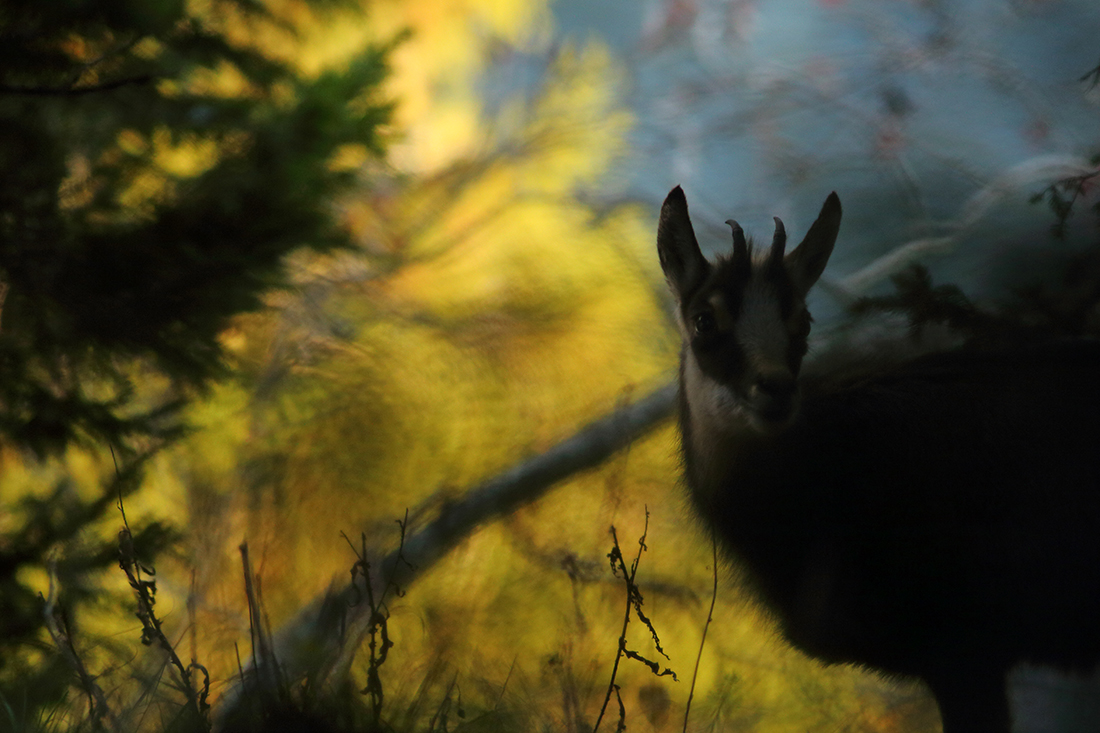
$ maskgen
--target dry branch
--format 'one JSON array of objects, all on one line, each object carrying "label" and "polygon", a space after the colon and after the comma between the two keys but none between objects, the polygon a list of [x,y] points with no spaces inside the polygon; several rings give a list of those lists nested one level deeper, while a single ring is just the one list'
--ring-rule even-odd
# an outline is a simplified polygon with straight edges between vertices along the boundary
[{"label": "dry branch", "polygon": [[[673,413],[677,385],[667,384],[644,398],[591,423],[545,452],[528,459],[468,492],[463,499],[447,506],[432,523],[407,538],[399,557],[395,550],[376,565],[374,581],[379,588],[392,584],[403,587],[445,555],[482,524],[509,513],[538,498],[554,485],[578,473],[597,467],[618,451],[649,432]],[[345,670],[368,627],[369,614],[356,607],[349,613],[345,643],[333,671],[341,673]]]},{"label": "dry branch", "polygon": [[[482,525],[537,499],[558,482],[598,466],[620,450],[649,433],[673,413],[677,386],[671,382],[640,400],[592,422],[543,453],[531,457],[466,493],[463,498],[448,505],[433,522],[405,538],[402,548],[371,564],[372,581],[377,589],[393,585],[405,587]],[[372,614],[366,604],[350,605],[357,593],[350,584],[313,601],[278,633],[279,656],[292,679],[313,669],[318,678],[343,678],[362,640],[369,631]],[[316,670],[316,657],[295,654],[297,649],[316,653],[317,649],[330,648],[332,655],[325,670]],[[233,708],[229,701],[225,709]]]}]

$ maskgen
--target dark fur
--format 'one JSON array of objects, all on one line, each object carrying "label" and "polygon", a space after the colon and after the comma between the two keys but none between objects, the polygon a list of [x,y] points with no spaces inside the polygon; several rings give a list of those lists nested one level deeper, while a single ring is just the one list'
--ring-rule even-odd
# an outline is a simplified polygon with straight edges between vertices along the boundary
[{"label": "dark fur", "polygon": [[691,446],[690,404],[681,393],[686,475],[698,513],[748,572],[755,589],[778,617],[786,636],[798,647],[826,661],[865,664],[887,672],[923,677],[938,698],[946,732],[1009,729],[1004,675],[1020,660],[1089,670],[1100,658],[1100,343],[1078,342],[989,352],[958,351],[927,356],[873,375],[838,383],[803,377],[801,407],[792,424],[772,435],[748,431],[723,445],[722,474],[715,491],[700,485]]}]

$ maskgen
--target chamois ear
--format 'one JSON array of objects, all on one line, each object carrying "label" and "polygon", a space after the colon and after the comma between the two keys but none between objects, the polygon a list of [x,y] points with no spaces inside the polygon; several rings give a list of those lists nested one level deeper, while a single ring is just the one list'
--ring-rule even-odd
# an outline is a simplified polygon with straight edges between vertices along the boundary
[{"label": "chamois ear", "polygon": [[676,186],[667,196],[662,206],[658,228],[657,243],[659,258],[667,281],[676,299],[681,302],[684,296],[700,284],[707,272],[709,265],[700,250],[691,224],[685,195],[680,186]]},{"label": "chamois ear", "polygon": [[784,263],[793,280],[795,288],[803,297],[817,281],[825,268],[833,249],[838,233],[842,215],[841,203],[836,193],[832,191],[826,199],[817,218],[798,247],[784,257]]}]

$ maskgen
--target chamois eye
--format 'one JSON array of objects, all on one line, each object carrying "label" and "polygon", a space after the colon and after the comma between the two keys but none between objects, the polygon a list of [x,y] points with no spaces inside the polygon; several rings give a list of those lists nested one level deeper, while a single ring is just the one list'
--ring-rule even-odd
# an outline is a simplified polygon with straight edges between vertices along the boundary
[{"label": "chamois eye", "polygon": [[717,329],[717,323],[712,312],[707,311],[695,315],[692,320],[696,335],[704,336],[712,334]]}]

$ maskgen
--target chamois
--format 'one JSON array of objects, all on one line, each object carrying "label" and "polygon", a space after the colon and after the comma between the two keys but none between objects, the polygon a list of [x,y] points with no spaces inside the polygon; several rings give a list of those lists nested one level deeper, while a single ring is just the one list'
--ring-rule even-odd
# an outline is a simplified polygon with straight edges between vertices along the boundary
[{"label": "chamois", "polygon": [[786,230],[778,217],[771,247],[757,253],[733,220],[733,253],[710,263],[699,250],[682,188],[674,187],[662,206],[657,237],[659,259],[675,300],[682,341],[679,406],[685,480],[695,511],[726,552],[742,565],[753,588],[795,646],[829,663],[858,663],[891,674],[923,678],[939,704],[945,732],[1010,730],[1005,674],[1020,661],[1086,671],[1100,662],[1100,344],[1084,340],[986,350],[964,349],[930,354],[856,377],[800,374],[811,322],[804,299],[826,266],[838,234],[842,210],[837,194],[830,194],[801,244],[785,255]]}]

